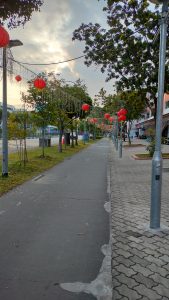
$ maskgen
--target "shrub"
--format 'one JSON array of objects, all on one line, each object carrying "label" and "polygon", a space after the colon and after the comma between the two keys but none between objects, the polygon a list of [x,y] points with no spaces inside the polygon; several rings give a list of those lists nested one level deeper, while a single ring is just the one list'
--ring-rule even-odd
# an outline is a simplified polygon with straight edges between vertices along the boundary
[{"label": "shrub", "polygon": [[153,156],[155,149],[155,140],[156,139],[152,138],[149,144],[146,148],[146,149],[149,153],[150,157],[154,157]]}]

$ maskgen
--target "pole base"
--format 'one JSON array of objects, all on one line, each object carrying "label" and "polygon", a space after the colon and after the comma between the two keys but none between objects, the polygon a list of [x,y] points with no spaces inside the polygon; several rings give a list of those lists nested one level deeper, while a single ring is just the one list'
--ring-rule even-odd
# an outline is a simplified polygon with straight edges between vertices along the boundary
[{"label": "pole base", "polygon": [[160,228],[160,222],[161,202],[161,196],[162,176],[162,161],[163,163],[161,152],[159,151],[155,151],[152,161],[152,173],[151,192],[151,201],[150,220],[150,228],[152,229],[156,229]]},{"label": "pole base", "polygon": [[8,177],[8,173],[3,173],[2,176],[4,178]]}]

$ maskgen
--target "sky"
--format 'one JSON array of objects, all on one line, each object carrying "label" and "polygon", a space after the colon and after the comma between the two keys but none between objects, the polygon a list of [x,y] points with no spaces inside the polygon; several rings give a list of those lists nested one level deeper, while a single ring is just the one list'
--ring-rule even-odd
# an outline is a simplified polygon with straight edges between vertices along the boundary
[{"label": "sky", "polygon": [[[102,10],[105,3],[104,0],[61,0],[45,0],[40,12],[34,12],[30,21],[26,23],[24,27],[19,27],[16,29],[8,30],[11,39],[18,39],[23,42],[23,46],[17,47],[11,49],[15,59],[20,62],[39,63],[46,63],[63,61],[83,55],[84,43],[77,41],[72,41],[72,32],[76,29],[83,23],[87,24],[90,22],[95,23],[99,23],[104,27],[106,27],[106,15]],[[99,67],[93,66],[89,67],[85,67],[83,57],[81,59],[66,63],[50,66],[43,66],[39,67],[35,66],[26,66],[28,68],[36,73],[43,71],[53,71],[58,74],[58,78],[64,78],[65,80],[76,81],[79,77],[86,84],[89,94],[93,99],[102,87],[106,89],[108,93],[113,93],[113,80],[107,83],[105,82],[106,74],[102,74]],[[8,79],[8,103],[17,106],[21,104],[21,93],[26,91],[27,87],[26,79],[30,79],[30,73],[25,71],[21,68],[15,66],[14,70],[15,74],[13,77],[12,81]],[[16,82],[15,77],[18,74],[24,77],[20,83]],[[0,91],[2,96],[2,84],[0,84]]]}]

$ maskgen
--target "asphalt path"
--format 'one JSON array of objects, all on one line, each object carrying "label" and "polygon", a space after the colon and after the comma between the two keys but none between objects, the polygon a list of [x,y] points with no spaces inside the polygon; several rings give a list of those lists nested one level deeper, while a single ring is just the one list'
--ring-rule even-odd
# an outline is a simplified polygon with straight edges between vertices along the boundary
[{"label": "asphalt path", "polygon": [[[104,208],[104,204],[108,201],[107,188],[107,170],[109,146],[109,140],[103,139],[95,144],[94,144],[46,172],[11,191],[0,198],[0,299],[5,300],[80,300],[109,299],[96,297],[88,288],[82,288],[83,285],[90,287],[92,282],[97,278],[105,255],[100,251],[104,244],[109,244],[109,216]],[[76,283],[70,288],[63,287],[70,284]]]}]

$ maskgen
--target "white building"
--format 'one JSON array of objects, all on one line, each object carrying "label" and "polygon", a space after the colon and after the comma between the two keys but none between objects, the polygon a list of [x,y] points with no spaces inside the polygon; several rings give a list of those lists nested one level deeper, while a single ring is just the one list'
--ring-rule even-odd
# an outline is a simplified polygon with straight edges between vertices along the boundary
[{"label": "white building", "polygon": [[[15,107],[15,106],[7,104],[7,111],[10,112],[14,112],[16,110]],[[2,109],[3,105],[2,101],[1,103],[0,101],[0,109]]]},{"label": "white building", "polygon": [[[134,136],[138,136],[140,137],[145,136],[145,132],[147,128],[152,127],[152,129],[155,125],[154,117],[152,114],[152,110],[151,112],[150,108],[147,108],[140,119],[133,122],[131,133],[131,136],[136,137]],[[169,94],[164,94],[163,107],[162,129],[162,136],[168,138],[169,138]]]}]

